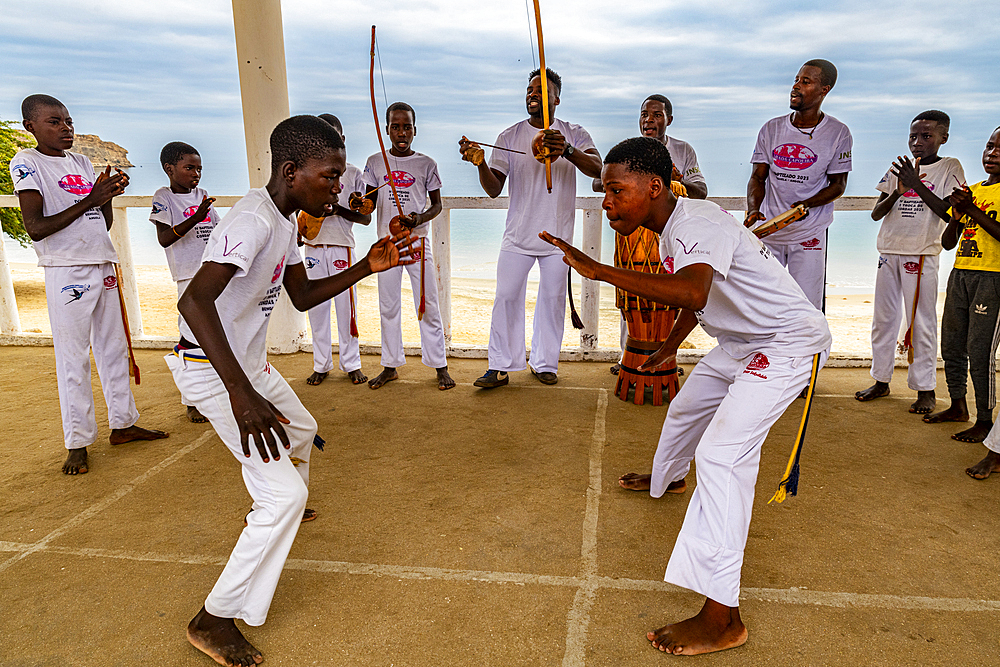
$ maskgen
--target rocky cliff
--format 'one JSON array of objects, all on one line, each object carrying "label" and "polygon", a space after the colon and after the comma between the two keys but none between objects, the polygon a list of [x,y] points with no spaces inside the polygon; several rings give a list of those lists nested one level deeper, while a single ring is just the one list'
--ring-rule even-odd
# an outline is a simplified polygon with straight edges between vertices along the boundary
[{"label": "rocky cliff", "polygon": [[[126,168],[135,166],[127,159],[128,151],[115,143],[101,140],[97,135],[81,134],[76,134],[72,151],[82,154],[90,158],[96,170],[100,170],[107,166]],[[17,133],[25,138],[28,146],[34,146],[35,142],[32,136],[22,130],[16,129]]]}]

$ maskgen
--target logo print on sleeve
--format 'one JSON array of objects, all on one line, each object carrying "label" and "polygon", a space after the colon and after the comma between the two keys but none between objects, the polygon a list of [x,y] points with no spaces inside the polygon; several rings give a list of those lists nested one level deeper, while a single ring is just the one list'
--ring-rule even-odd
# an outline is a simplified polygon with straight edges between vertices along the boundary
[{"label": "logo print on sleeve", "polygon": [[67,192],[77,195],[86,195],[90,193],[92,189],[92,183],[81,175],[75,174],[68,174],[58,181],[60,188]]},{"label": "logo print on sleeve", "polygon": [[61,293],[71,297],[64,305],[67,305],[73,302],[81,300],[84,294],[89,291],[90,285],[77,284],[73,285],[67,285],[61,289]]},{"label": "logo print on sleeve", "polygon": [[154,200],[152,204],[152,210],[151,214],[154,215],[164,212],[167,210],[166,204],[159,202]]},{"label": "logo print on sleeve", "polygon": [[224,235],[224,248],[223,257],[235,257],[245,262],[249,262],[249,258],[245,255],[235,251],[241,245],[243,241],[237,242],[231,249],[228,244],[228,235]]},{"label": "logo print on sleeve", "polygon": [[285,260],[284,254],[281,259],[275,268],[271,282],[273,284],[278,281],[281,276]]},{"label": "logo print on sleeve", "polygon": [[772,158],[776,167],[784,169],[796,171],[806,169],[812,166],[818,159],[816,153],[808,147],[800,144],[788,143],[776,147],[772,152]]},{"label": "logo print on sleeve", "polygon": [[766,356],[762,353],[755,353],[755,355],[746,367],[743,373],[753,375],[767,380],[767,376],[760,372],[766,370],[769,366],[769,362]]},{"label": "logo print on sleeve", "polygon": [[11,167],[11,173],[17,177],[14,183],[15,185],[24,179],[36,173],[34,169],[26,164],[19,164]]}]

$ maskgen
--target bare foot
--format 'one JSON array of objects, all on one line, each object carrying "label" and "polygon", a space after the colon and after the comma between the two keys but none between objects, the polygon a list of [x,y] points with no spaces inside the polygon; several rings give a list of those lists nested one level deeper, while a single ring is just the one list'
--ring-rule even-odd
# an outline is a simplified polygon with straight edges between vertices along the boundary
[{"label": "bare foot", "polygon": [[981,420],[977,420],[974,425],[970,428],[952,435],[951,438],[961,442],[974,443],[983,442],[993,426],[992,421]]},{"label": "bare foot", "polygon": [[110,445],[117,445],[135,441],[146,441],[167,438],[169,434],[162,431],[150,429],[145,429],[134,425],[124,429],[112,429],[109,439]]},{"label": "bare foot", "polygon": [[368,380],[367,376],[363,373],[361,369],[357,369],[352,371],[348,372],[348,376],[352,383],[356,385],[362,384],[367,382]]},{"label": "bare foot", "polygon": [[193,646],[207,655],[219,664],[228,666],[251,667],[264,661],[261,652],[251,645],[237,628],[233,619],[222,618],[209,614],[203,607],[187,626],[187,639]]},{"label": "bare foot", "polygon": [[374,390],[379,388],[388,382],[398,379],[398,375],[395,368],[383,368],[383,371],[375,378],[368,382],[369,387]]},{"label": "bare foot", "polygon": [[960,399],[953,399],[950,407],[937,413],[931,414],[923,418],[924,423],[959,422],[965,422],[969,421],[969,415],[966,402],[964,398]]},{"label": "bare foot", "polygon": [[455,387],[456,385],[455,381],[453,380],[448,372],[447,366],[442,368],[436,369],[437,374],[438,390],[447,390]]},{"label": "bare foot", "polygon": [[973,478],[981,480],[989,477],[992,472],[1000,472],[1000,454],[989,450],[987,456],[976,464],[966,469],[966,473]]},{"label": "bare foot", "polygon": [[325,380],[329,374],[329,372],[318,372],[314,371],[306,380],[306,383],[313,386],[321,384]]},{"label": "bare foot", "polygon": [[[650,488],[651,475],[647,474],[627,473],[619,478],[619,484],[623,489],[637,491],[648,491]],[[675,494],[683,494],[686,490],[686,482],[683,478],[669,484],[665,492]]]},{"label": "bare foot", "polygon": [[909,408],[909,413],[920,414],[930,414],[936,405],[936,396],[933,389],[928,391],[918,391],[918,396],[916,401]]},{"label": "bare foot", "polygon": [[890,393],[890,389],[887,383],[876,381],[872,386],[864,390],[858,391],[855,394],[855,398],[859,401],[864,402],[888,396]]},{"label": "bare foot", "polygon": [[68,455],[63,465],[62,470],[64,474],[73,475],[84,474],[88,472],[88,466],[87,462],[88,458],[87,449],[85,448],[71,449],[68,451]]},{"label": "bare foot", "polygon": [[207,419],[198,411],[196,407],[192,406],[188,406],[186,415],[189,421],[193,423],[206,423]]},{"label": "bare foot", "polygon": [[678,623],[665,626],[657,630],[647,633],[647,637],[656,649],[676,655],[695,655],[719,651],[740,646],[747,641],[748,631],[741,621],[738,607],[728,607],[707,598],[705,604],[696,616]]}]

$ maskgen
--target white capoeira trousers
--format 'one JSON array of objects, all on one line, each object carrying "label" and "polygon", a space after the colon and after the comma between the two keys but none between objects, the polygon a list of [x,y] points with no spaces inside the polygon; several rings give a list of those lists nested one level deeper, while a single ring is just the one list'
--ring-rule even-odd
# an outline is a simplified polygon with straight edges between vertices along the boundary
[{"label": "white capoeira trousers", "polygon": [[559,355],[564,331],[568,265],[563,263],[563,254],[536,256],[501,250],[498,258],[495,302],[492,313],[488,353],[490,369],[507,372],[525,370],[525,304],[528,274],[536,260],[539,267],[540,279],[533,321],[530,365],[537,372],[557,372]]},{"label": "white capoeira trousers", "polygon": [[[378,274],[378,283],[381,324],[381,365],[386,368],[398,368],[406,364],[403,346],[401,302],[402,276],[404,269],[409,275],[416,314],[419,310],[421,291],[421,261],[416,263],[392,268]],[[429,367],[437,369],[447,367],[446,347],[442,320],[439,308],[436,273],[430,239],[422,238],[413,242],[414,258],[419,259],[420,252],[424,253],[423,286],[425,301],[425,312],[419,323],[422,362]]]},{"label": "white capoeira trousers", "polygon": [[[666,570],[665,581],[687,588],[727,606],[738,607],[743,556],[748,533],[762,444],[771,427],[809,382],[813,356],[785,358],[755,353],[741,360],[730,357],[720,346],[711,350],[696,366],[669,407],[653,462],[650,495],[660,497],[670,483],[684,478],[695,460],[697,483]],[[825,361],[828,349],[820,359]]]},{"label": "white capoeira trousers", "polygon": [[57,382],[66,449],[84,448],[94,443],[97,437],[94,396],[91,381],[90,353],[92,349],[108,410],[108,419],[111,430],[132,427],[139,418],[130,386],[127,347],[114,267],[110,262],[101,264],[63,267],[44,267],[46,297],[55,353]]},{"label": "white capoeira trousers", "polygon": [[[338,366],[341,371],[350,372],[361,368],[361,362],[358,339],[350,334],[351,304],[351,297],[357,305],[357,296],[354,285],[333,298],[337,324],[339,357]],[[324,301],[308,311],[313,343],[314,371],[321,373],[331,372],[333,365],[331,330],[331,308],[330,301]],[[306,247],[305,269],[309,280],[317,280],[340,273],[351,266],[351,249],[344,246],[326,246],[322,247]]]},{"label": "white capoeira trousers", "polygon": [[1000,427],[998,427],[996,422],[988,434],[983,443],[989,450],[996,453],[1000,453]]},{"label": "white capoeira trousers", "polygon": [[824,311],[826,279],[826,262],[827,234],[823,232],[813,239],[800,243],[786,244],[769,243],[767,237],[761,240],[785,268],[800,287],[810,301],[817,309]]},{"label": "white capoeira trousers", "polygon": [[279,372],[268,364],[249,380],[255,389],[291,422],[283,426],[291,445],[290,451],[279,444],[280,459],[264,463],[251,439],[251,457],[243,455],[239,431],[227,392],[219,376],[205,358],[201,348],[169,354],[164,358],[184,399],[194,405],[209,420],[219,437],[241,465],[244,482],[253,502],[252,511],[223,571],[205,602],[205,608],[211,614],[225,618],[238,618],[255,627],[264,623],[284,564],[300,524],[308,495],[309,459],[318,425]]},{"label": "white capoeira trousers", "polygon": [[925,255],[922,273],[918,271],[921,256],[880,254],[876,279],[871,340],[873,356],[871,375],[876,381],[888,383],[892,377],[898,340],[902,340],[913,314],[913,304],[919,272],[920,277],[920,292],[911,337],[915,359],[908,369],[907,382],[909,389],[917,391],[930,391],[936,388],[936,365],[938,353],[937,306],[939,255]]}]

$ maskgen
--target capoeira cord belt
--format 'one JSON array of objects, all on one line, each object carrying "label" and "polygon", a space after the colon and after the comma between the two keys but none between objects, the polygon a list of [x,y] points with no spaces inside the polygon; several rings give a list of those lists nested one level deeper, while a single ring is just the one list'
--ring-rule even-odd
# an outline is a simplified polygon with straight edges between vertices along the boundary
[{"label": "capoeira cord belt", "polygon": [[913,330],[920,294],[920,286],[922,275],[925,255],[921,255],[919,260],[916,285],[911,313],[911,318],[909,326],[904,336],[903,342],[898,347],[900,352],[907,352],[908,362],[912,364],[914,360],[914,351],[912,339]]},{"label": "capoeira cord belt", "polygon": [[816,353],[813,358],[813,363],[807,392],[805,405],[797,436],[783,478],[779,483],[777,491],[768,503],[775,502],[782,503],[788,495],[796,497],[800,471],[799,461],[807,427],[820,363],[820,354]]}]

